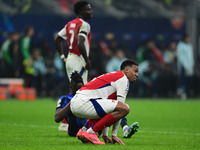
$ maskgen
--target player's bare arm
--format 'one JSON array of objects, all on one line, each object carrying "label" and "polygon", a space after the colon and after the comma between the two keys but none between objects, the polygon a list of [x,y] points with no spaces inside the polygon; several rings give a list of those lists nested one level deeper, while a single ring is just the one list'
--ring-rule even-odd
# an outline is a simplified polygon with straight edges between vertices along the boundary
[{"label": "player's bare arm", "polygon": [[87,58],[87,56],[86,49],[84,44],[85,40],[85,37],[80,35],[78,37],[78,46],[79,50],[83,57],[86,63],[85,69],[86,68],[88,71],[91,67],[90,61],[88,56]]},{"label": "player's bare arm", "polygon": [[66,62],[66,59],[63,52],[62,42],[64,39],[58,35],[57,35],[55,39],[55,44],[56,48],[60,55],[62,60],[65,62]]},{"label": "player's bare arm", "polygon": [[61,120],[62,122],[62,118],[63,120],[70,109],[70,102],[63,108],[57,109],[55,115],[55,120],[58,124]]}]

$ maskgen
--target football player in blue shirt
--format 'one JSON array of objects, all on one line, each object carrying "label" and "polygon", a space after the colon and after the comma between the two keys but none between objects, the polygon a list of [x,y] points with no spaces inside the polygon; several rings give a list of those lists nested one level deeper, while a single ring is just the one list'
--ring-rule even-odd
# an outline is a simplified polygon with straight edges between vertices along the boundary
[{"label": "football player in blue shirt", "polygon": [[69,105],[67,105],[71,100],[75,94],[77,90],[81,88],[83,85],[83,81],[81,75],[77,72],[73,72],[71,76],[70,91],[71,92],[70,94],[61,96],[57,103],[55,117],[55,121],[58,123],[64,119],[65,118],[69,124],[68,131],[69,136],[76,136],[76,135],[80,128],[82,128],[85,123],[86,123],[87,119],[83,118],[79,118],[73,115],[70,109],[69,110]]}]

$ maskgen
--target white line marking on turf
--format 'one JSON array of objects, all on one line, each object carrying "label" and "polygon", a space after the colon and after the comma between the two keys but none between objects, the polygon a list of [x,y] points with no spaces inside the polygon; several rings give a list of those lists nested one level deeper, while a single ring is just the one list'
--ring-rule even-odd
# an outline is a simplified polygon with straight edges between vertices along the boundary
[{"label": "white line marking on turf", "polygon": [[26,124],[28,125],[24,124],[19,124],[13,123],[15,124],[7,123],[0,123],[0,126],[12,126],[25,127],[39,128],[58,128],[58,126],[54,126],[44,125],[34,125]]},{"label": "white line marking on turf", "polygon": [[200,136],[200,133],[192,133],[180,132],[176,132],[162,131],[147,131],[139,130],[138,132],[150,133],[163,134],[178,134],[191,135],[195,135]]},{"label": "white line marking on turf", "polygon": [[[39,128],[58,128],[58,126],[40,125],[36,125],[26,124],[19,124],[13,123],[15,124],[7,123],[0,123],[0,126],[13,126],[24,127]],[[193,135],[200,136],[200,133],[193,133],[181,132],[177,132],[161,131],[149,131],[139,130],[138,132],[150,133],[161,134],[177,134],[182,135],[180,134],[185,135]]]}]

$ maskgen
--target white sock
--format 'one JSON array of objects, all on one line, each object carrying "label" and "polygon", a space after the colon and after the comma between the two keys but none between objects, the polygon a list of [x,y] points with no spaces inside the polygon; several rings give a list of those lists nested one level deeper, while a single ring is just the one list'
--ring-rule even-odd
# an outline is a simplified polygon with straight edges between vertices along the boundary
[{"label": "white sock", "polygon": [[86,131],[87,129],[84,125],[82,128],[83,131]]},{"label": "white sock", "polygon": [[91,127],[87,130],[87,133],[95,133]]},{"label": "white sock", "polygon": [[125,125],[123,128],[123,133],[127,127],[128,129],[128,125]]}]

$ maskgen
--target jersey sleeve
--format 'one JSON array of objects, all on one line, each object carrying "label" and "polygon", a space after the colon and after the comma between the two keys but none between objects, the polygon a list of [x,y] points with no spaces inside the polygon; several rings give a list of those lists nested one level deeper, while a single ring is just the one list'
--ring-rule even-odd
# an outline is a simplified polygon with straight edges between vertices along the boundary
[{"label": "jersey sleeve", "polygon": [[64,108],[67,104],[67,97],[65,96],[61,96],[58,101],[57,103],[56,110],[62,108]]},{"label": "jersey sleeve", "polygon": [[115,89],[116,87],[117,95],[117,100],[124,103],[129,89],[129,81],[128,80],[125,76],[121,78],[114,83]]},{"label": "jersey sleeve", "polygon": [[87,22],[83,22],[81,26],[79,31],[79,35],[81,35],[85,37],[89,34],[90,30],[90,26]]},{"label": "jersey sleeve", "polygon": [[67,40],[66,26],[58,32],[58,35],[64,39]]}]

